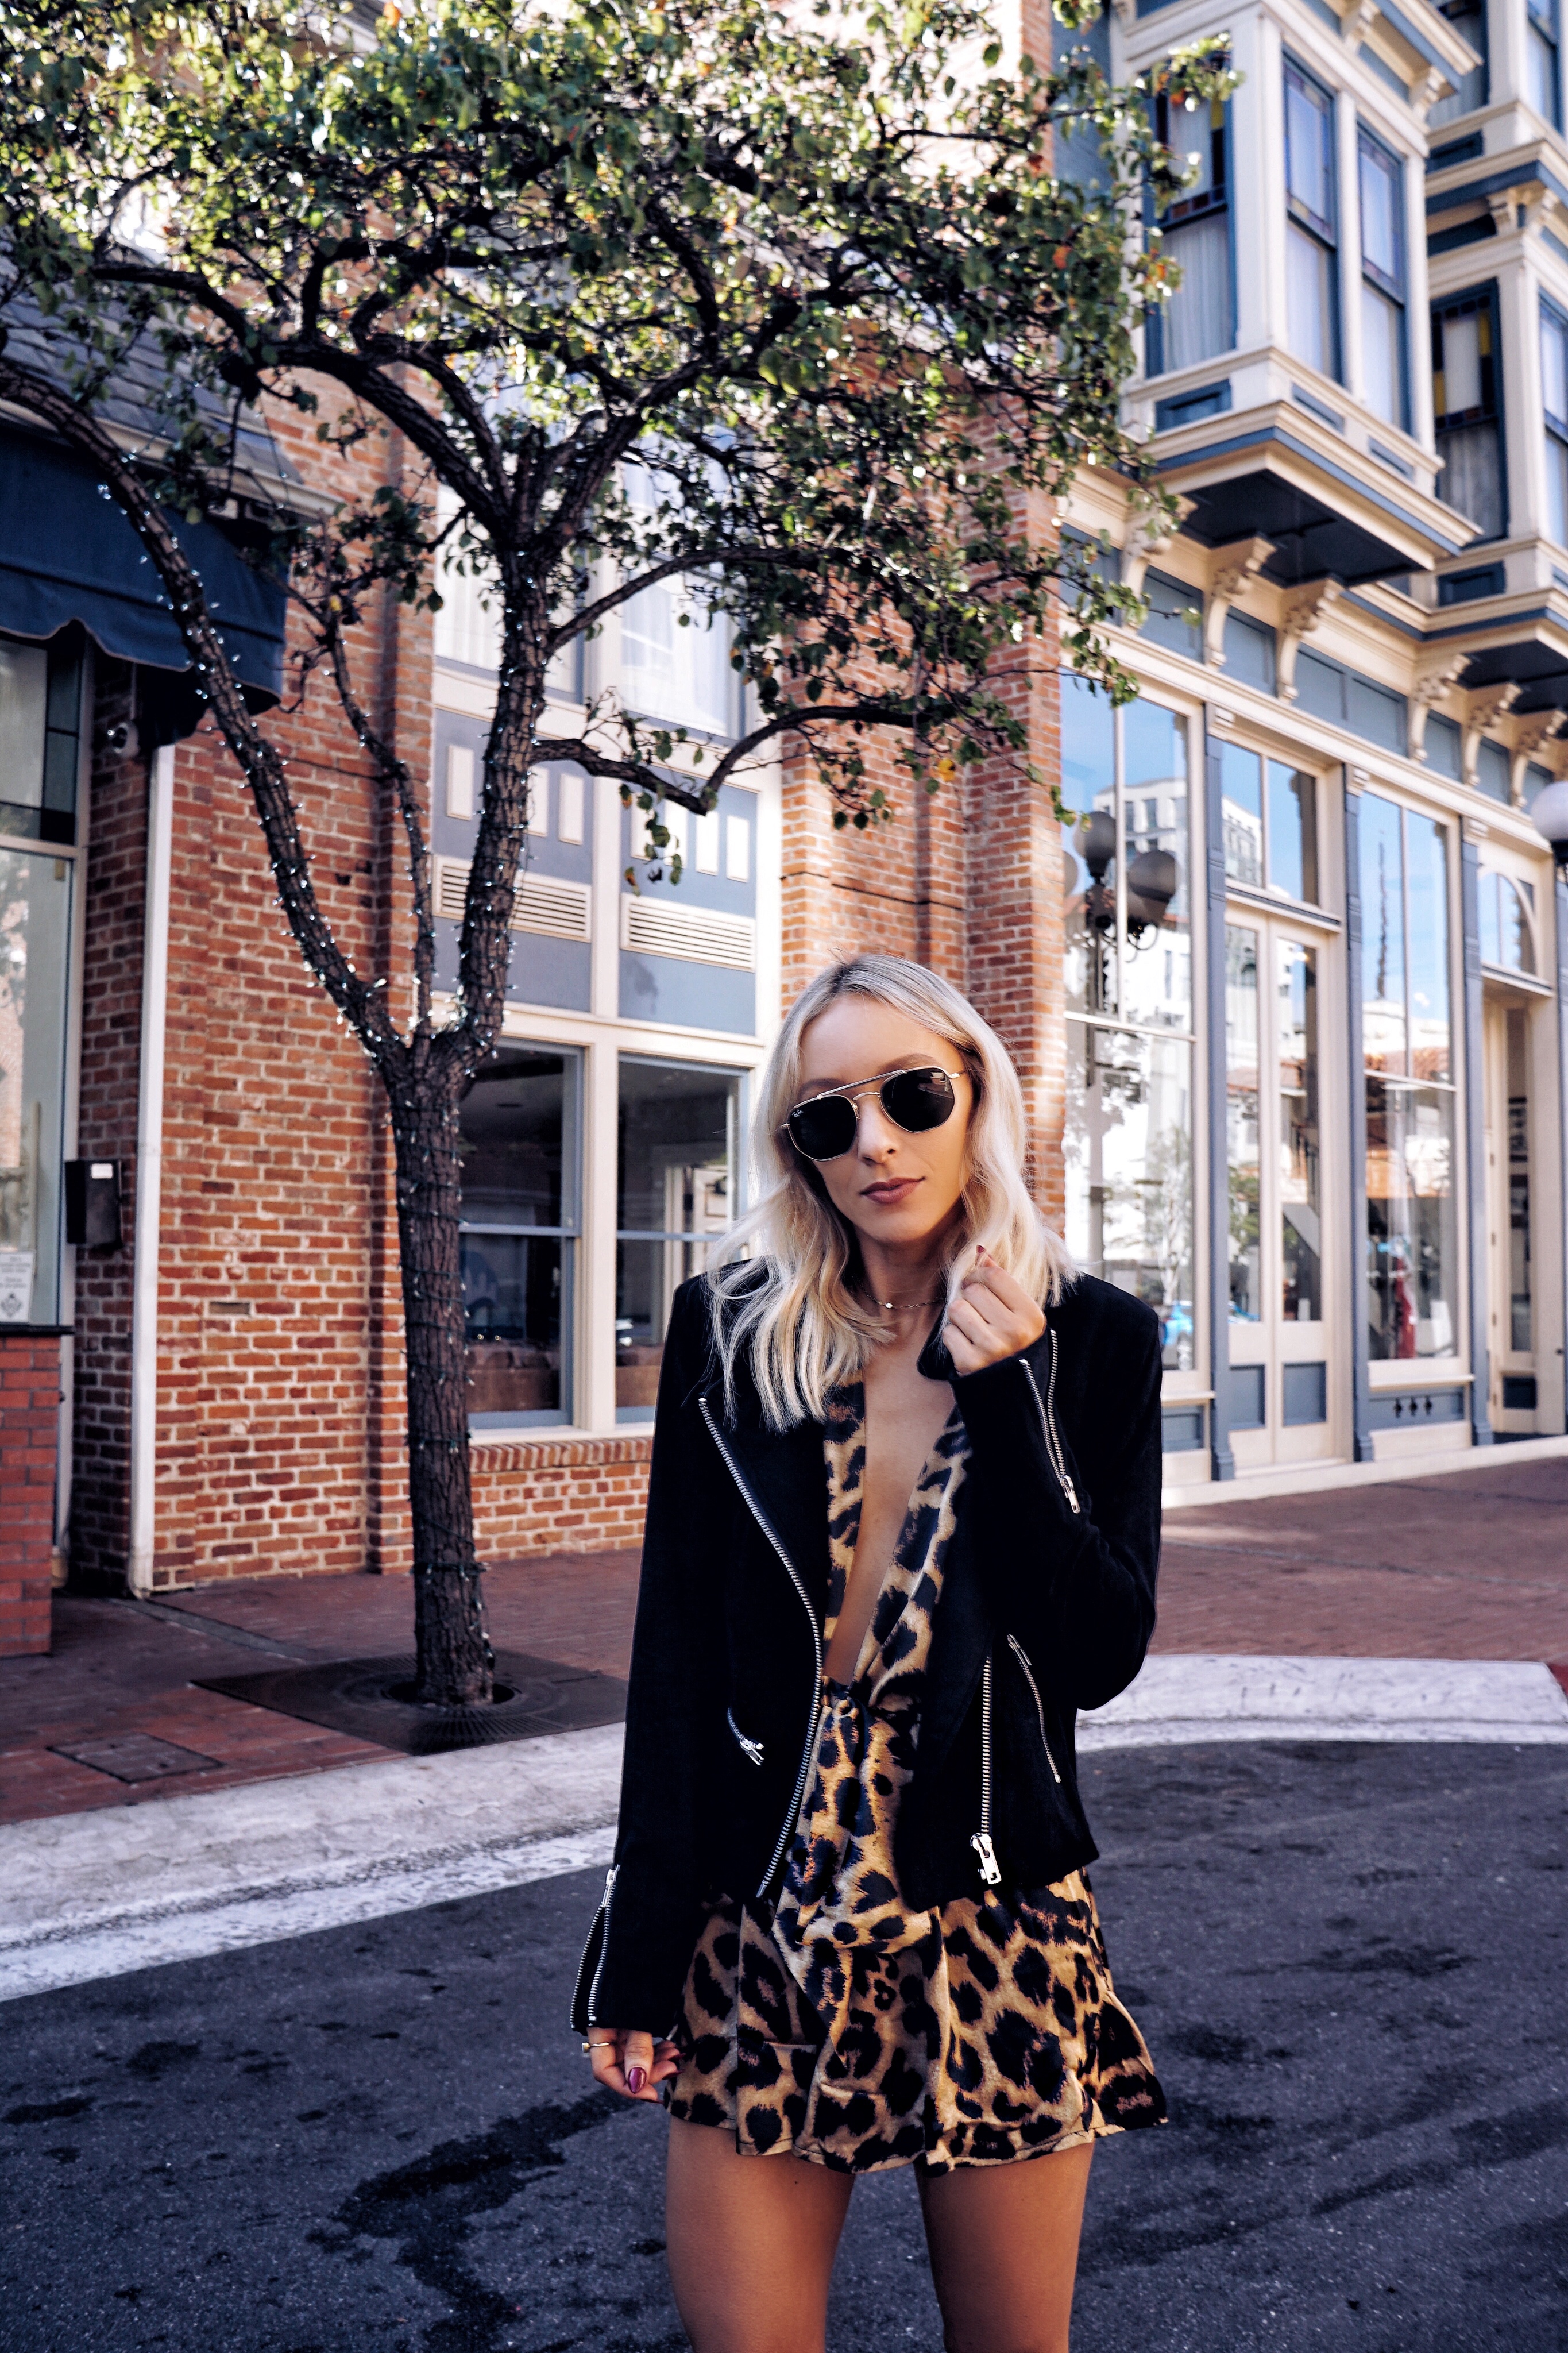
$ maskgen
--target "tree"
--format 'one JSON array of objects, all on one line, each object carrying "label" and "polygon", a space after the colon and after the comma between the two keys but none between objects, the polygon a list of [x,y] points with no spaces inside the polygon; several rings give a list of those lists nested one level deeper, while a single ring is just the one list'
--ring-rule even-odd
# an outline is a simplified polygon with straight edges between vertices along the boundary
[{"label": "tree", "polygon": [[[1045,545],[1031,520],[1087,463],[1139,471],[1117,417],[1137,311],[1160,293],[1165,265],[1128,231],[1145,188],[1173,195],[1185,167],[1152,138],[1148,90],[1112,91],[1085,55],[1058,71],[1026,57],[1013,69],[964,0],[776,13],[762,0],[441,0],[366,19],[292,0],[10,0],[0,25],[7,216],[0,316],[41,321],[47,361],[0,351],[0,394],[90,459],[157,566],[216,723],[250,786],[287,919],[310,967],[373,1061],[390,1102],[402,1262],[420,1696],[468,1704],[490,1692],[469,1502],[458,1238],[458,1105],[497,1039],[532,765],[572,761],[639,798],[665,850],[664,801],[710,807],[725,777],[784,739],[816,759],[842,824],[879,823],[889,808],[864,768],[868,731],[893,730],[915,789],[1024,737],[1005,692],[1057,598],[1074,607],[1074,662],[1126,693],[1099,630],[1122,600],[1084,553]],[[287,575],[300,678],[328,678],[406,834],[416,1007],[400,1029],[383,976],[356,973],[321,913],[280,753],[246,704],[171,517],[221,512],[234,487],[236,428],[248,408],[313,418],[326,462],[390,428],[414,457],[403,483],[320,514],[272,507],[259,558]],[[353,670],[353,631],[380,592],[432,607],[447,563],[480,567],[494,588],[501,655],[452,1006],[437,1005],[430,860],[419,781],[374,728]],[[641,587],[679,577],[695,622],[725,616],[748,703],[742,736],[713,762],[609,700],[571,741],[541,732],[549,663]],[[106,427],[104,403],[131,355],[157,366],[163,421],[156,443],[128,453]],[[1096,190],[1052,176],[1048,132],[1068,117],[1099,132],[1110,161]],[[1161,84],[1196,102],[1224,86],[1224,58],[1205,42],[1165,68]]]}]

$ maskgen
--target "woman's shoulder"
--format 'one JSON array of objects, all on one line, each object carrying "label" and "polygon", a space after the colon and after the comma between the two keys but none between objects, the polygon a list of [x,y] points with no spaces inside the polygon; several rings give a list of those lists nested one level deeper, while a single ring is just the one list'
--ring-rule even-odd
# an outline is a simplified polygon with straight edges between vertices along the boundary
[{"label": "woman's shoulder", "polygon": [[761,1259],[742,1261],[692,1276],[678,1286],[672,1296],[666,1344],[698,1361],[706,1362],[713,1352],[716,1317],[726,1324],[769,1278],[770,1262]]},{"label": "woman's shoulder", "polygon": [[1079,1272],[1066,1287],[1049,1313],[1049,1321],[1060,1334],[1065,1344],[1124,1351],[1142,1356],[1160,1341],[1160,1316],[1149,1303],[1121,1287],[1089,1274]]}]

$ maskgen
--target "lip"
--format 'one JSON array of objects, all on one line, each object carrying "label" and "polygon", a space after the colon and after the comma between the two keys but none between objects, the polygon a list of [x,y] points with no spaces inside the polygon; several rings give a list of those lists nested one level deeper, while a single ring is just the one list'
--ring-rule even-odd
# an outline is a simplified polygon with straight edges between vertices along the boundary
[{"label": "lip", "polygon": [[862,1188],[862,1198],[884,1207],[899,1206],[910,1195],[921,1180],[913,1176],[905,1178],[883,1180]]}]

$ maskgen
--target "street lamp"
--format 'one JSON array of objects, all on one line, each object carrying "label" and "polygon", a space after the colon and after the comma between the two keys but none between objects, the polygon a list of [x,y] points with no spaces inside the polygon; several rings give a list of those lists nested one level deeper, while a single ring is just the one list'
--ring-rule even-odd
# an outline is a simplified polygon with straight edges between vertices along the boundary
[{"label": "street lamp", "polygon": [[1568,780],[1560,779],[1542,788],[1532,803],[1530,813],[1537,829],[1551,846],[1556,870],[1564,880],[1568,881]]}]

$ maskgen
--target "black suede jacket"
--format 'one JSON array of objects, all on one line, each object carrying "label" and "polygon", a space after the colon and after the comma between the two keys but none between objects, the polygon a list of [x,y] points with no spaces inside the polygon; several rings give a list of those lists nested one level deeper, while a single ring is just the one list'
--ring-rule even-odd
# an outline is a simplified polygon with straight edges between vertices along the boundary
[{"label": "black suede jacket", "polygon": [[[1057,1303],[1041,1340],[1019,1355],[952,1382],[972,1448],[934,1622],[914,1773],[900,1800],[894,1852],[904,1899],[917,1910],[980,1893],[985,1873],[1024,1892],[1053,1883],[1097,1855],[1076,1784],[1075,1711],[1105,1704],[1137,1675],[1154,1626],[1161,1483],[1159,1325],[1151,1308],[1113,1286],[1084,1276]],[[579,1971],[573,2021],[666,2032],[675,2017],[705,1903],[716,1894],[773,1896],[800,1803],[816,1731],[829,1568],[824,1430],[813,1420],[779,1434],[766,1428],[749,1382],[738,1379],[734,1418],[726,1420],[702,1278],[677,1293],[662,1363],[632,1665],[616,1863]],[[933,1341],[921,1367],[952,1372]]]}]

